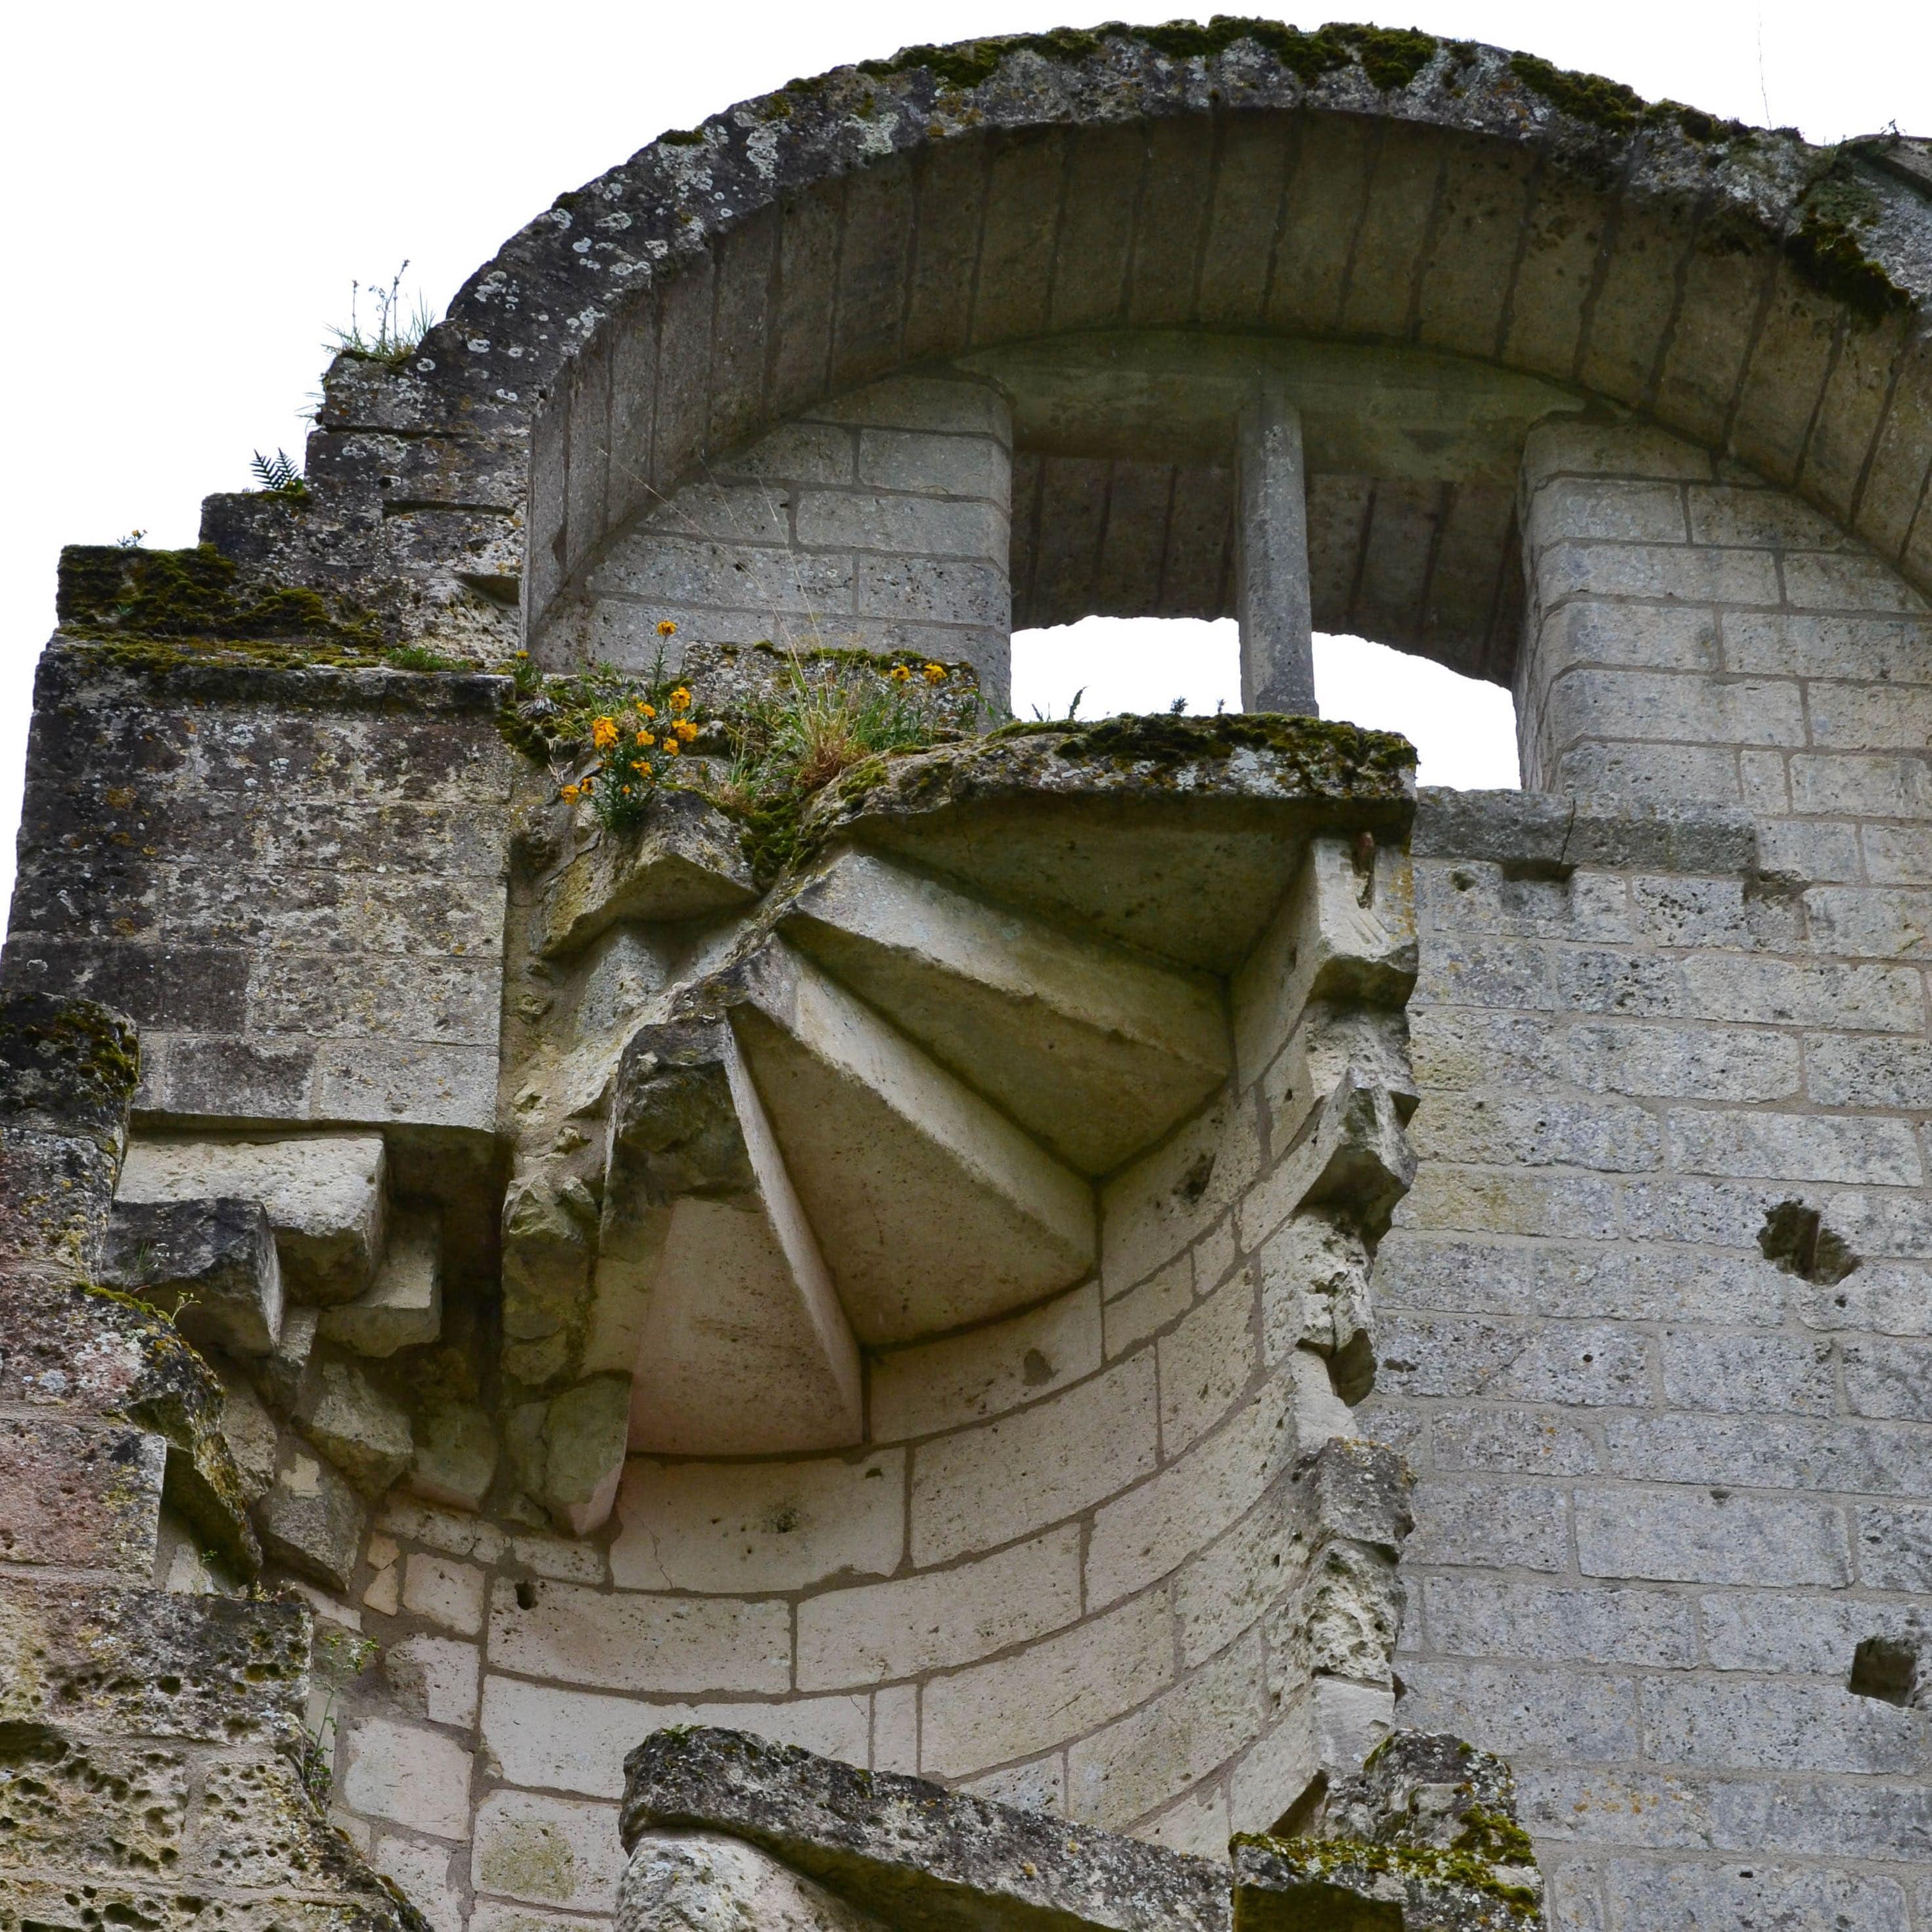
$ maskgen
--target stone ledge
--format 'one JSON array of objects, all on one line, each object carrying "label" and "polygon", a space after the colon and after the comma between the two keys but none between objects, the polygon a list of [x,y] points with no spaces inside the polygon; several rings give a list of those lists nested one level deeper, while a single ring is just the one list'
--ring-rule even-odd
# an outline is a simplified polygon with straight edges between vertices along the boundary
[{"label": "stone ledge", "polygon": [[1468,791],[1430,786],[1418,790],[1412,849],[1415,856],[1492,861],[1552,872],[1578,866],[1631,867],[1724,874],[1755,872],[1759,863],[1757,822],[1750,813],[1739,808],[1682,802],[1645,805],[1623,799],[1505,790]]}]

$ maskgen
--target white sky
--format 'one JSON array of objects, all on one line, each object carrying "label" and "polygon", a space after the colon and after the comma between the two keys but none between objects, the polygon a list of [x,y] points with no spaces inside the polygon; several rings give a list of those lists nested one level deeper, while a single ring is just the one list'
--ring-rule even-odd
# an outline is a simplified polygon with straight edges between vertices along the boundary
[{"label": "white sky", "polygon": [[[530,217],[656,136],[791,78],[920,41],[1173,15],[1180,0],[842,0],[674,7],[656,0],[482,0],[380,8],[209,0],[66,1],[8,13],[0,89],[0,187],[13,292],[0,316],[0,364],[11,387],[0,484],[0,896],[8,892],[33,663],[52,626],[55,558],[62,542],[109,542],[138,526],[158,545],[194,542],[202,494],[248,487],[252,449],[300,451],[327,325],[346,319],[350,280],[386,283],[400,262],[439,312],[465,277]],[[1282,16],[1306,28],[1336,13],[1518,46],[1725,115],[1796,125],[1820,141],[1898,124],[1932,133],[1932,8],[1912,4],[1658,0],[1557,8],[1544,0],[1340,0]],[[1511,783],[1506,702],[1412,659],[1353,646],[1317,658],[1324,712],[1409,731],[1430,782]],[[1022,705],[1057,711],[1083,685],[1083,713],[1232,697],[1232,644],[1225,627],[1186,642],[1164,626],[1154,644],[1070,627],[1022,646]]]}]

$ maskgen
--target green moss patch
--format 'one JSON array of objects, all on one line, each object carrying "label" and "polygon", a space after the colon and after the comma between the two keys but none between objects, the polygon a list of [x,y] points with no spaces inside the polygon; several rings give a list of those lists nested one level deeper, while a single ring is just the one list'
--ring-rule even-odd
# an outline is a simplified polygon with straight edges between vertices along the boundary
[{"label": "green moss patch", "polygon": [[252,585],[243,583],[237,564],[210,544],[190,549],[156,551],[116,546],[68,546],[62,551],[58,578],[57,614],[61,628],[74,636],[99,639],[255,640],[304,638],[373,652],[384,644],[381,627],[373,614],[349,602],[301,586]]},{"label": "green moss patch", "polygon": [[1807,212],[1785,239],[1784,252],[1799,274],[1822,292],[1844,304],[1868,322],[1875,323],[1910,306],[1909,293],[1894,283],[1882,265],[1868,254],[1856,230],[1849,223],[1815,209]]}]

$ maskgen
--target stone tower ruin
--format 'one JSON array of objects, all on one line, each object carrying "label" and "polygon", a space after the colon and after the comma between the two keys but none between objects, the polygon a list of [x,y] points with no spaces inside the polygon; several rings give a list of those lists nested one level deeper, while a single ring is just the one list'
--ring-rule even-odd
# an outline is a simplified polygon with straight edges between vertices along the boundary
[{"label": "stone tower ruin", "polygon": [[[70,548],[37,686],[18,878],[0,976],[0,1932],[1198,1928],[1932,1929],[1932,1046],[1924,970],[1932,920],[1932,145],[1892,134],[1823,150],[1496,50],[1394,30],[1221,20],[905,50],[670,132],[514,236],[424,338],[336,358],[299,480],[207,500],[197,548]],[[1100,614],[1238,618],[1240,715],[1010,722],[1010,633]],[[1402,740],[1313,716],[1311,632],[1355,632],[1513,690],[1526,788],[1418,793]]]}]

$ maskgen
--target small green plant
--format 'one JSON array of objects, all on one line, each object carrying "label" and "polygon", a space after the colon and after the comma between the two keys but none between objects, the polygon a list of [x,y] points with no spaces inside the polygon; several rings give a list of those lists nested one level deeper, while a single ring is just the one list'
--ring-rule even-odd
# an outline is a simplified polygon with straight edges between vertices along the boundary
[{"label": "small green plant", "polygon": [[125,550],[140,549],[147,533],[145,529],[136,526],[116,540],[116,548]]},{"label": "small green plant", "polygon": [[[405,258],[386,289],[373,284],[366,292],[358,281],[352,280],[351,316],[348,327],[332,326],[330,342],[325,345],[338,352],[398,368],[412,356],[435,322],[434,312],[419,293],[406,314],[400,295],[400,281],[410,262]],[[360,319],[364,298],[374,302],[375,312],[366,334]]]},{"label": "small green plant", "polygon": [[938,713],[952,673],[938,662],[896,662],[880,682],[826,660],[808,662],[794,652],[780,691],[746,706],[725,722],[733,756],[724,776],[706,787],[713,801],[744,821],[746,854],[761,882],[774,877],[797,855],[800,830],[806,810],[815,795],[842,776],[891,753],[916,750],[958,735],[955,725]]},{"label": "small green plant", "polygon": [[297,1774],[305,1791],[319,1811],[327,1810],[333,1789],[333,1747],[337,1726],[334,1713],[335,1698],[332,1693],[313,1730],[304,1724],[298,1747]]},{"label": "small green plant", "polygon": [[309,493],[302,473],[280,447],[272,458],[265,457],[259,450],[254,452],[250,467],[264,492],[294,498],[306,497]]}]

